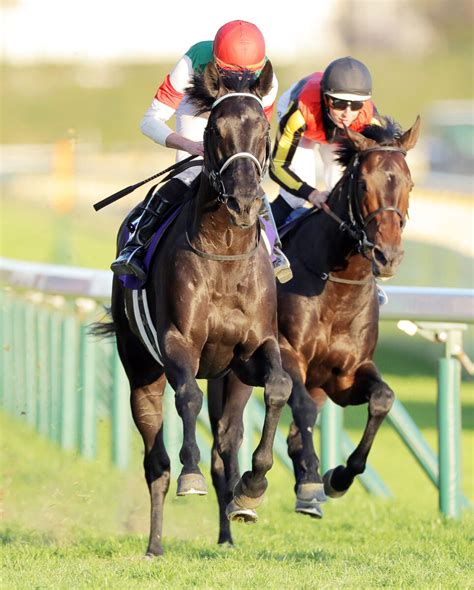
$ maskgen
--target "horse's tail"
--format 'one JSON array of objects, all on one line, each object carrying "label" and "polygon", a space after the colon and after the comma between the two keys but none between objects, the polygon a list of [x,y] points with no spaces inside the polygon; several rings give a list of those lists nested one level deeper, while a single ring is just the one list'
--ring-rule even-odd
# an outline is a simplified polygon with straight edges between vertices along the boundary
[{"label": "horse's tail", "polygon": [[[117,327],[115,322],[113,320],[109,322],[103,321],[94,322],[88,325],[88,329],[87,331],[89,335],[96,336],[100,338],[104,338],[111,337],[116,334]],[[105,311],[106,313],[105,318],[109,317],[110,318],[112,317],[111,312],[111,306],[104,306]]]}]

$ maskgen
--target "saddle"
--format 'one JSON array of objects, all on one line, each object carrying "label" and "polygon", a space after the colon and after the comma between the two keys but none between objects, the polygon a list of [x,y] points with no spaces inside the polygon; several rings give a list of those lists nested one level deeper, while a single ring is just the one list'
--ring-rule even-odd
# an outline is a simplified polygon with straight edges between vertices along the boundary
[{"label": "saddle", "polygon": [[301,223],[306,219],[320,211],[321,210],[315,207],[309,209],[305,207],[301,207],[294,210],[278,228],[278,232],[281,239],[288,234]]}]

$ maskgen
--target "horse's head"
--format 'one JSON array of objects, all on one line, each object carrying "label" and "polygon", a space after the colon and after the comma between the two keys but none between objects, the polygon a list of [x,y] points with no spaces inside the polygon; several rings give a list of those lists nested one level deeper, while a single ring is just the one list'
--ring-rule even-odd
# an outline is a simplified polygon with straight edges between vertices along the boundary
[{"label": "horse's head", "polygon": [[232,223],[243,228],[252,226],[256,223],[261,204],[259,187],[267,166],[270,154],[269,125],[262,106],[261,97],[269,93],[274,73],[268,60],[259,77],[255,78],[245,71],[223,78],[214,64],[210,62],[206,67],[203,74],[194,76],[193,84],[187,91],[190,101],[194,103],[200,113],[210,111],[209,118],[204,137],[204,172],[209,178],[211,187],[217,194],[217,199],[227,207]]},{"label": "horse's head", "polygon": [[[374,125],[366,129],[363,134],[346,129],[350,146],[346,148],[346,155],[351,146],[353,155],[347,171],[350,179],[350,207],[353,219],[358,228],[364,231],[371,248],[372,263],[374,274],[382,278],[389,278],[394,275],[403,257],[401,238],[408,211],[409,197],[413,184],[405,158],[406,152],[414,147],[418,138],[421,118],[417,117],[413,127],[402,134],[397,124],[387,118],[382,126]],[[344,157],[344,148],[341,153]]]}]

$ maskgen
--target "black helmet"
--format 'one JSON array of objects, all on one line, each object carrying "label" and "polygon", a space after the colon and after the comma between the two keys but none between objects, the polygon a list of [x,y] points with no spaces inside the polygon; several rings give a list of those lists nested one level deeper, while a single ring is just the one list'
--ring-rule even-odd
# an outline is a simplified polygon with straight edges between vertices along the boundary
[{"label": "black helmet", "polygon": [[350,56],[338,59],[330,63],[324,72],[321,82],[321,86],[323,93],[340,99],[357,101],[370,99],[372,92],[372,81],[370,72],[364,64]]}]

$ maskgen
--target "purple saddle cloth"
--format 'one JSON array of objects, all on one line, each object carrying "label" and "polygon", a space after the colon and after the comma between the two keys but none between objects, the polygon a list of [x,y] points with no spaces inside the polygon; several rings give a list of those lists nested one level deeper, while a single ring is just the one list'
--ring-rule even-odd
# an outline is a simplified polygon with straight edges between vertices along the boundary
[{"label": "purple saddle cloth", "polygon": [[[165,219],[163,223],[156,231],[149,243],[144,260],[144,264],[147,274],[154,254],[159,242],[166,231],[172,224],[179,214],[183,206],[180,205]],[[126,288],[133,289],[142,289],[147,281],[143,281],[132,275],[122,275],[118,278]],[[272,224],[261,217],[260,220],[263,225],[265,233],[269,243],[270,249],[273,250],[276,234]],[[125,225],[120,243],[124,243],[128,240],[130,233]]]},{"label": "purple saddle cloth", "polygon": [[[148,245],[144,260],[144,264],[148,275],[149,268],[153,255],[160,240],[166,231],[171,225],[178,215],[182,208],[182,204],[166,218],[162,224],[156,231]],[[126,288],[135,289],[141,289],[147,281],[143,281],[132,275],[122,275],[118,278]],[[120,240],[121,243],[125,243],[131,234],[125,224],[123,231],[123,242]]]}]

